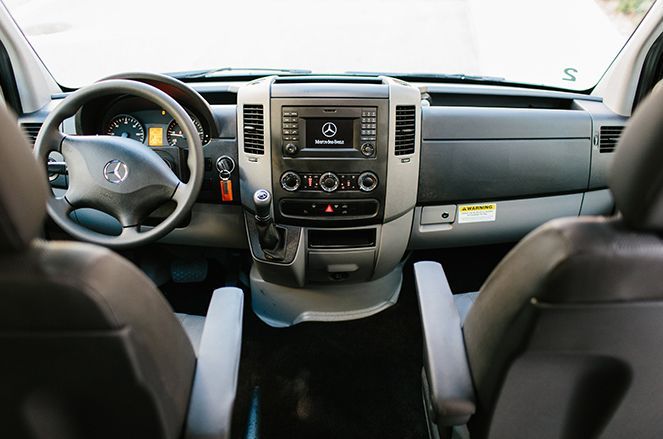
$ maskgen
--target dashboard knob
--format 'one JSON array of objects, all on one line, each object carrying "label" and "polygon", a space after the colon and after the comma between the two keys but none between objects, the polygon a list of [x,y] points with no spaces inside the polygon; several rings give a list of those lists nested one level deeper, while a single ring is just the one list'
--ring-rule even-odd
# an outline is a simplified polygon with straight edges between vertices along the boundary
[{"label": "dashboard knob", "polygon": [[300,187],[301,183],[301,179],[299,175],[291,171],[287,171],[282,175],[280,180],[282,188],[287,191],[292,192],[296,191]]},{"label": "dashboard knob", "polygon": [[361,147],[361,152],[364,156],[369,157],[374,155],[375,149],[374,145],[370,143],[363,143]]},{"label": "dashboard knob", "polygon": [[320,178],[320,185],[323,191],[328,192],[334,192],[339,186],[340,182],[338,177],[334,173],[328,172],[323,174]]},{"label": "dashboard knob", "polygon": [[371,192],[377,187],[378,183],[378,178],[374,173],[370,172],[363,172],[358,178],[358,182],[360,190],[366,192]]},{"label": "dashboard knob", "polygon": [[285,153],[288,155],[295,155],[297,154],[299,150],[298,146],[292,143],[288,143],[284,148]]}]

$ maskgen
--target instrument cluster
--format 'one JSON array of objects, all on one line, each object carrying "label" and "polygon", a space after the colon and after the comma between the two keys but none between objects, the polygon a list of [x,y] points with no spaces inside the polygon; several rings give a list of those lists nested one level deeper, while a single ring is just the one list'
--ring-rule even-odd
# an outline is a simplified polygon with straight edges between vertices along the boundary
[{"label": "instrument cluster", "polygon": [[[187,149],[187,141],[178,123],[165,110],[153,109],[146,109],[116,114],[108,118],[99,134],[127,137],[153,147],[173,146]],[[210,135],[206,131],[198,118],[189,114],[204,146],[210,141]]]}]

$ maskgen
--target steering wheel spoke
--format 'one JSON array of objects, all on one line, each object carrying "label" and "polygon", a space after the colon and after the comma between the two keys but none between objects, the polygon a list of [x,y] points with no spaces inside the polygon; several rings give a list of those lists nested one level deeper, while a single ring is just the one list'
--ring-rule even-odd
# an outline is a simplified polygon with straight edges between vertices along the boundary
[{"label": "steering wheel spoke", "polygon": [[55,214],[62,217],[69,217],[69,214],[76,208],[64,197],[53,197],[48,200],[48,208],[52,215]]},{"label": "steering wheel spoke", "polygon": [[140,234],[140,225],[134,225],[130,226],[123,226],[120,234],[119,237],[123,239],[136,239]]}]

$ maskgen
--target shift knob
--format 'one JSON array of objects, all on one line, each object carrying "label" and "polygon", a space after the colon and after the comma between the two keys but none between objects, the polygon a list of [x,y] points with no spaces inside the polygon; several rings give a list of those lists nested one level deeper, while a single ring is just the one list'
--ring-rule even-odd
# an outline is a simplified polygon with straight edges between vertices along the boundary
[{"label": "shift knob", "polygon": [[263,222],[269,222],[271,219],[271,209],[272,197],[270,192],[264,189],[257,189],[253,196],[253,200],[255,208],[256,214],[256,220]]},{"label": "shift knob", "polygon": [[281,260],[285,257],[283,244],[284,240],[284,235],[275,224],[271,216],[271,212],[272,196],[270,192],[264,189],[259,189],[254,192],[253,199],[256,214],[255,217],[259,243],[266,257],[273,260]]}]

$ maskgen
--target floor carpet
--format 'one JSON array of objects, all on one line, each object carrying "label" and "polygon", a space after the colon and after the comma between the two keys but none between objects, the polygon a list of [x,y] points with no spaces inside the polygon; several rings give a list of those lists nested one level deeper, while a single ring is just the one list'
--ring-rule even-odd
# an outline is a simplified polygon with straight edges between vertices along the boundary
[{"label": "floor carpet", "polygon": [[[240,370],[240,392],[243,396],[237,405],[238,414],[248,413],[248,401],[243,397],[249,395],[254,387],[260,387],[261,399],[261,438],[426,438],[426,428],[420,391],[421,387],[420,374],[422,363],[421,332],[411,268],[406,269],[403,289],[399,302],[391,308],[377,315],[360,320],[336,323],[305,323],[289,328],[275,329],[263,324],[249,309],[245,319],[243,351]],[[245,429],[240,420],[247,416],[238,416],[234,432]]]}]

